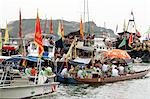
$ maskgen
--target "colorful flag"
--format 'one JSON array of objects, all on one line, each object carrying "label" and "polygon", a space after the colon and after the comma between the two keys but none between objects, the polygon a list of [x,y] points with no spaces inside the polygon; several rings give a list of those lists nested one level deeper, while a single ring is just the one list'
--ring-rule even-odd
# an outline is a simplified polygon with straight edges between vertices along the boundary
[{"label": "colorful flag", "polygon": [[52,19],[51,17],[50,24],[50,34],[53,34],[53,26]]},{"label": "colorful flag", "polygon": [[80,26],[80,36],[83,40],[84,36],[83,27],[82,19],[81,17]]},{"label": "colorful flag", "polygon": [[35,27],[35,35],[34,40],[38,47],[38,53],[39,57],[41,57],[44,51],[42,39],[42,34],[41,30],[40,21],[38,14],[38,11],[37,13],[37,17]]},{"label": "colorful flag", "polygon": [[129,39],[128,44],[131,48],[132,46],[131,45],[133,42],[133,37],[131,32]]},{"label": "colorful flag", "polygon": [[122,47],[122,46],[126,45],[126,39],[125,37],[119,45],[118,48]]},{"label": "colorful flag", "polygon": [[61,36],[64,40],[64,28],[63,21],[62,19],[60,28],[61,32]]},{"label": "colorful flag", "polygon": [[141,36],[140,32],[136,29],[136,34],[138,37],[142,37]]},{"label": "colorful flag", "polygon": [[58,32],[57,30],[58,39],[62,38],[61,37],[61,24],[59,20],[58,25]]},{"label": "colorful flag", "polygon": [[4,39],[4,44],[8,44],[9,43],[9,39],[8,26],[6,22],[5,36]]}]

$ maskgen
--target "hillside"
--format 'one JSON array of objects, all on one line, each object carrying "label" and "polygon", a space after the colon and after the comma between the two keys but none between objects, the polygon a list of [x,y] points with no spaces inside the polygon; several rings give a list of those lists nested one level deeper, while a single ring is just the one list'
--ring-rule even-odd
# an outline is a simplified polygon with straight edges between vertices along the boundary
[{"label": "hillside", "polygon": [[[35,25],[35,19],[23,19],[22,22],[22,27],[23,35],[29,34],[30,33],[34,33]],[[65,35],[71,32],[78,31],[79,29],[79,24],[81,23],[72,21],[67,21],[63,20],[64,26]],[[18,21],[14,21],[8,24],[9,33],[11,37],[16,37],[18,36],[19,26],[19,21],[17,20]],[[109,33],[105,35],[111,35],[109,36],[113,37],[115,36],[113,30],[109,29],[106,29],[102,27],[98,27],[95,23],[94,26],[94,32],[96,36],[104,34],[102,33],[105,32]],[[58,24],[59,20],[53,20],[53,25],[54,33],[57,33]],[[84,23],[85,25],[85,33],[89,33],[86,31],[91,31],[91,28],[88,29],[88,27],[91,27],[92,22],[88,22]],[[50,20],[47,20],[46,32],[47,33],[49,33],[49,26]],[[45,20],[41,20],[41,25],[44,32],[44,30]]]}]

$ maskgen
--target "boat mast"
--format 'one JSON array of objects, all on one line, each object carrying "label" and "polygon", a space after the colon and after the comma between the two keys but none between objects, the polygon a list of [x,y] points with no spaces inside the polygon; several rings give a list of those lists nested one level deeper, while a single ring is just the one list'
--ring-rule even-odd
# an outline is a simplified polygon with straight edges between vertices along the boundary
[{"label": "boat mast", "polygon": [[87,1],[87,12],[88,24],[88,31],[87,31],[90,35],[90,29],[89,16],[89,11],[88,0]]}]

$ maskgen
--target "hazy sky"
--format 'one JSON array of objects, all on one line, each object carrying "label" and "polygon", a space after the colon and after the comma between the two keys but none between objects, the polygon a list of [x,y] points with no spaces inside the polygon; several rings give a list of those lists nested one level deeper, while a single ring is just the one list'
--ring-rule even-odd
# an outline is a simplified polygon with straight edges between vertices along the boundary
[{"label": "hazy sky", "polygon": [[[19,19],[19,8],[21,8],[22,16],[23,19],[36,18],[37,7],[39,10],[39,15],[41,19],[45,19],[46,16],[49,20],[52,16],[53,19],[62,19],[70,21],[80,21],[80,16],[82,15],[83,17],[84,7],[84,0],[0,0],[0,26],[1,28],[5,27],[7,19],[7,23],[8,22]],[[135,20],[138,29],[142,34],[145,33],[150,25],[150,1],[148,0],[88,0],[89,8],[89,19],[94,21],[98,26],[104,26],[104,22],[106,23],[106,27],[115,30],[116,28],[117,23],[118,25],[118,29],[121,31],[123,27],[124,19],[127,21],[125,22],[127,22],[131,12],[131,10],[134,12]]]}]

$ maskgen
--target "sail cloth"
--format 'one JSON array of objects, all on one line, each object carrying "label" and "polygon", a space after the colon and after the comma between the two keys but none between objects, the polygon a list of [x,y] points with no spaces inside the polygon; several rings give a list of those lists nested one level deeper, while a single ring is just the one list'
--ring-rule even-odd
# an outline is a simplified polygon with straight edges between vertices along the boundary
[{"label": "sail cloth", "polygon": [[131,45],[133,42],[133,34],[131,32],[128,43],[129,47],[133,47]]},{"label": "sail cloth", "polygon": [[83,40],[84,39],[84,35],[83,28],[82,18],[81,17],[80,26],[80,36]]},{"label": "sail cloth", "polygon": [[91,60],[91,58],[81,58],[77,57],[77,58],[71,61],[72,62],[80,64],[89,64]]},{"label": "sail cloth", "polygon": [[6,22],[6,27],[4,40],[4,44],[8,44],[9,43],[9,39],[8,26]]},{"label": "sail cloth", "polygon": [[37,45],[38,47],[39,45],[38,50],[38,56],[41,57],[44,51],[42,39],[42,34],[41,30],[40,21],[38,14],[38,13],[37,11],[37,16],[35,29],[35,33],[34,40]]},{"label": "sail cloth", "polygon": [[126,39],[125,37],[119,45],[118,48],[120,48],[124,46],[125,44],[126,46]]}]

